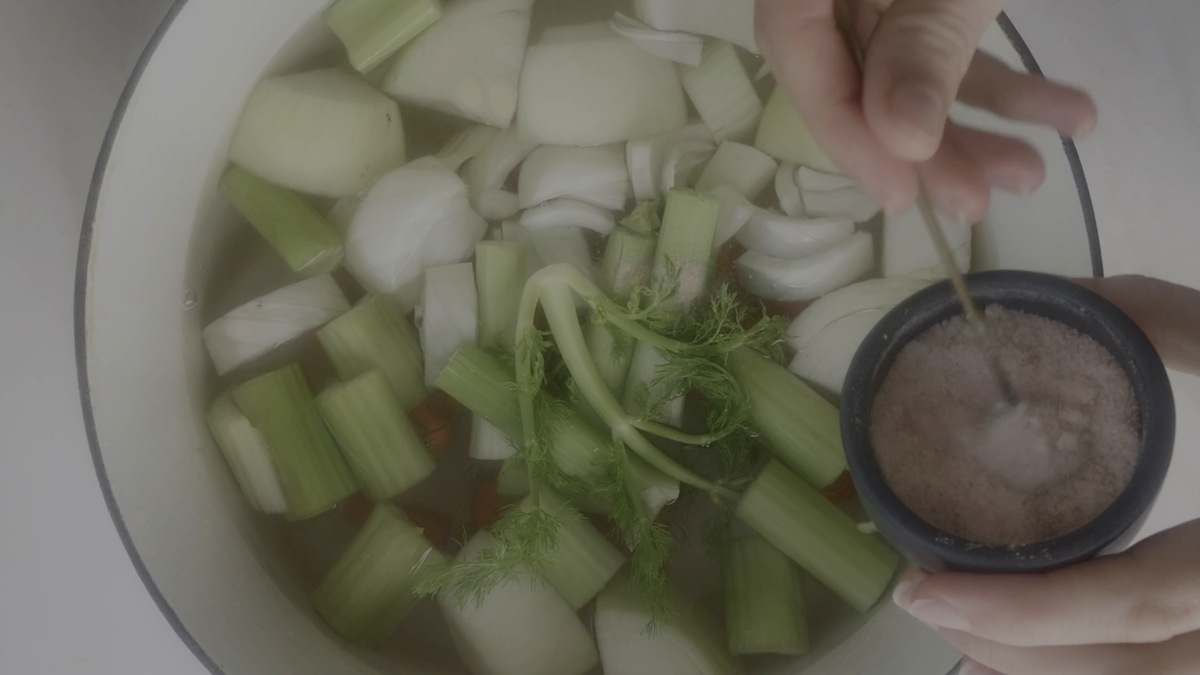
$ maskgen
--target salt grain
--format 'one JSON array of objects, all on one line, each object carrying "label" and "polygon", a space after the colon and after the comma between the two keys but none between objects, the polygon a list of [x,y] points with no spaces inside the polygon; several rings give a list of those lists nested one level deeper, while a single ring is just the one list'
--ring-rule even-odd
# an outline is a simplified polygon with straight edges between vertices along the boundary
[{"label": "salt grain", "polygon": [[1138,414],[1132,387],[1117,360],[1095,341],[1058,322],[992,305],[985,313],[989,331],[1022,402],[1019,410],[1006,407],[967,323],[960,317],[937,325],[901,349],[874,402],[870,435],[883,475],[898,497],[921,518],[941,529],[973,542],[1002,545],[1033,543],[1068,533],[1092,520],[1117,498],[1132,476],[1140,445]]}]

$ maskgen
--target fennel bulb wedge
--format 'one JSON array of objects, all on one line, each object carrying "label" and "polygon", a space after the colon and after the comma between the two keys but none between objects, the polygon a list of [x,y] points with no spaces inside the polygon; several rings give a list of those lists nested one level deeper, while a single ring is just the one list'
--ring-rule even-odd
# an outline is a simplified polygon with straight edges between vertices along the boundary
[{"label": "fennel bulb wedge", "polygon": [[297,191],[320,196],[338,198],[355,196],[371,187],[379,177],[405,162],[405,143],[403,125],[398,104],[355,75],[338,69],[324,69],[264,79],[252,91],[237,122],[229,151],[229,160],[267,181]]},{"label": "fennel bulb wedge", "polygon": [[839,169],[832,159],[822,150],[798,112],[783,87],[777,86],[766,103],[754,143],[756,147],[779,160],[805,166],[827,173],[838,173]]},{"label": "fennel bulb wedge", "polygon": [[[928,233],[923,214],[916,206],[899,216],[886,216],[884,220],[880,269],[883,277],[911,277],[932,280],[946,279],[946,275],[939,256]],[[972,231],[969,226],[951,222],[944,214],[937,213],[938,226],[942,229],[951,247],[956,264],[964,274],[970,271]]]},{"label": "fennel bulb wedge", "polygon": [[618,575],[598,596],[594,621],[597,642],[605,675],[731,675],[742,672],[739,666],[728,654],[721,639],[685,607],[677,607],[669,617],[650,628],[652,614],[640,597],[631,589],[627,578]]},{"label": "fennel bulb wedge", "polygon": [[400,100],[499,128],[509,128],[517,108],[519,79],[525,55],[533,0],[455,0],[446,4],[442,19],[417,37],[398,54],[380,85],[384,92]]},{"label": "fennel bulb wedge", "polygon": [[396,295],[404,310],[411,309],[419,298],[426,268],[468,260],[473,255],[475,244],[486,234],[487,224],[470,206],[466,186],[460,178],[435,158],[426,156],[384,176],[367,194],[352,221],[346,237],[346,265],[350,272],[372,293]]},{"label": "fennel bulb wedge", "polygon": [[602,145],[650,136],[684,126],[687,120],[687,108],[683,89],[675,64],[638,49],[630,49],[627,39],[613,31],[607,23],[547,29],[540,43],[529,48],[521,77],[517,121],[522,138],[532,143],[580,146]]},{"label": "fennel bulb wedge", "polygon": [[[598,663],[598,654],[587,629],[571,607],[548,583],[536,577],[526,568],[519,571],[516,578],[499,584],[483,594],[479,602],[459,603],[448,594],[439,595],[438,601],[460,655],[473,675],[583,675]],[[497,543],[485,529],[469,539],[459,556],[459,560],[470,560]]]}]

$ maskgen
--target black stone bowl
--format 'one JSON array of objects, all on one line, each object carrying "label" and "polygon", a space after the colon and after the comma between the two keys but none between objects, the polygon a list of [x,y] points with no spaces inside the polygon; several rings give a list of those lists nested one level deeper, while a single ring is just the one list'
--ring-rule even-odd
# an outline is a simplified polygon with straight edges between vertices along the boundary
[{"label": "black stone bowl", "polygon": [[859,347],[850,367],[842,395],[841,426],[848,466],[863,505],[884,538],[911,562],[930,572],[1024,573],[1045,571],[1083,561],[1100,553],[1127,546],[1143,523],[1159,493],[1171,459],[1175,429],[1175,410],[1172,390],[1163,363],[1147,338],[1131,319],[1102,297],[1065,279],[1045,274],[1011,271],[998,271],[967,275],[969,289],[981,308],[994,304],[1059,321],[1096,340],[1116,357],[1131,381],[1139,411],[1142,434],[1139,458],[1130,484],[1107,509],[1085,526],[1053,539],[1030,544],[1010,546],[985,545],[960,538],[928,524],[906,507],[886,483],[870,442],[869,423],[875,395],[898,353],[907,343],[935,325],[962,312],[948,281],[921,291],[887,314]]}]

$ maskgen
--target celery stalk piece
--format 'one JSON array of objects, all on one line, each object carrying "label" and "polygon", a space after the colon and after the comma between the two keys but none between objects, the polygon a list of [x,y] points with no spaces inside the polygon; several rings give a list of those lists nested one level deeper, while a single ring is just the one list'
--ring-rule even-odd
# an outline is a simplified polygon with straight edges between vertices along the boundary
[{"label": "celery stalk piece", "polygon": [[516,111],[518,86],[526,50],[533,0],[452,0],[447,2],[441,20],[416,38],[399,53],[381,83],[381,89],[399,100],[500,128],[509,128]]},{"label": "celery stalk piece", "polygon": [[636,233],[621,226],[609,236],[600,269],[599,282],[604,291],[616,302],[620,304],[627,303],[634,294],[649,285],[657,243],[652,236]]},{"label": "celery stalk piece", "polygon": [[778,548],[859,612],[864,612],[876,603],[888,587],[899,562],[899,556],[876,535],[860,532],[855,521],[779,461],[771,460],[743,494],[736,510],[737,517]]},{"label": "celery stalk piece", "polygon": [[527,509],[540,508],[552,516],[557,524],[554,559],[541,570],[541,576],[554,587],[573,609],[578,610],[599,593],[625,563],[625,557],[588,521],[562,497],[543,487],[537,491],[536,504],[533,496],[527,497],[522,506]]},{"label": "celery stalk piece", "polygon": [[524,249],[526,262],[525,269],[525,281],[544,265],[534,246],[530,232],[517,221],[509,219],[501,223],[498,229],[500,240],[516,243]]},{"label": "celery stalk piece", "polygon": [[314,275],[329,272],[340,265],[344,256],[344,239],[315,208],[298,194],[273,184],[237,166],[229,166],[219,181],[219,191],[285,261],[291,270],[299,274]]},{"label": "celery stalk piece", "polygon": [[655,238],[661,226],[661,220],[658,213],[660,205],[655,201],[641,201],[619,222],[621,226],[636,234]]},{"label": "celery stalk piece", "polygon": [[664,280],[672,270],[677,276],[677,288],[669,303],[683,312],[707,291],[712,265],[712,253],[720,202],[711,195],[682,190],[673,190],[668,193],[653,268],[654,280]]},{"label": "celery stalk piece", "polygon": [[324,17],[327,24],[346,47],[352,67],[364,74],[399,50],[403,46],[441,18],[442,10],[439,0],[339,0],[325,11]]},{"label": "celery stalk piece", "polygon": [[335,318],[350,308],[349,302],[334,279],[328,273],[281,288],[232,310],[203,329],[202,338],[219,375],[224,375],[270,352],[283,344],[299,337]]},{"label": "celery stalk piece", "polygon": [[367,496],[377,501],[388,500],[416,485],[433,473],[435,464],[420,437],[412,426],[404,409],[386,377],[381,370],[371,370],[347,382],[332,385],[316,396],[317,405]]},{"label": "celery stalk piece", "polygon": [[773,653],[796,655],[807,653],[809,646],[807,623],[801,600],[801,578],[793,562],[782,552],[762,537],[755,535],[732,539],[723,552],[721,562],[726,628],[730,652],[735,655]]},{"label": "celery stalk piece", "polygon": [[604,675],[639,675],[651,673],[677,675],[735,675],[743,671],[737,662],[727,653],[712,627],[704,624],[691,608],[678,607],[665,618],[652,624],[655,617],[643,598],[639,597],[625,576],[618,576],[597,598],[594,624]]},{"label": "celery stalk piece", "polygon": [[775,160],[761,151],[751,146],[731,141],[726,141],[721,143],[695,184],[696,190],[707,191],[724,184],[733,185],[747,200],[755,200],[766,188],[776,174],[779,165]]},{"label": "celery stalk piece", "polygon": [[701,65],[695,68],[684,68],[681,77],[685,89],[700,115],[718,142],[728,140],[748,140],[757,127],[763,111],[763,105],[733,46],[727,42],[714,41],[705,46]]},{"label": "celery stalk piece", "polygon": [[[479,675],[582,675],[598,665],[598,654],[586,627],[573,610],[552,587],[535,578],[528,569],[521,569],[516,579],[503,582],[487,591],[478,603],[460,604],[448,594],[439,595],[438,601],[460,655],[470,672]],[[472,537],[460,553],[459,560],[469,560],[497,544],[485,529]]]},{"label": "celery stalk piece", "polygon": [[267,514],[282,514],[287,512],[287,504],[267,445],[261,434],[238,409],[229,394],[222,394],[210,404],[206,417],[210,431],[248,502],[253,509]]},{"label": "celery stalk piece", "polygon": [[729,354],[728,366],[751,404],[750,419],[752,427],[759,432],[761,441],[773,455],[781,460],[817,489],[825,489],[847,469],[841,438],[839,415],[837,409],[779,363],[750,350],[740,349]]},{"label": "celery stalk piece", "polygon": [[458,347],[465,344],[475,344],[478,331],[478,302],[473,265],[468,262],[431,268],[426,271],[426,281],[423,294],[420,334],[422,347],[425,357],[425,378],[427,386],[432,388],[438,375]]},{"label": "celery stalk piece", "polygon": [[446,564],[446,557],[435,549],[423,535],[421,530],[396,509],[388,504],[378,504],[350,545],[312,594],[311,601],[318,614],[337,632],[351,642],[369,647],[377,647],[393,634],[421,599],[414,591],[418,584]]},{"label": "celery stalk piece", "polygon": [[353,473],[340,453],[337,444],[327,429],[315,404],[308,380],[297,363],[247,381],[233,390],[231,395],[236,405],[266,440],[288,507],[288,517],[292,520],[301,520],[328,510],[341,500],[355,493],[359,488]]},{"label": "celery stalk piece", "polygon": [[424,361],[415,333],[405,317],[389,298],[382,296],[369,296],[344,315],[330,322],[316,332],[317,338],[335,367],[340,379],[349,380],[375,368],[381,369],[387,377],[404,409],[411,410],[423,400],[427,393],[424,383]]},{"label": "celery stalk piece", "polygon": [[478,345],[485,349],[510,349],[514,344],[516,329],[517,313],[525,280],[525,248],[516,242],[498,241],[482,241],[476,245],[475,278],[478,301]]}]

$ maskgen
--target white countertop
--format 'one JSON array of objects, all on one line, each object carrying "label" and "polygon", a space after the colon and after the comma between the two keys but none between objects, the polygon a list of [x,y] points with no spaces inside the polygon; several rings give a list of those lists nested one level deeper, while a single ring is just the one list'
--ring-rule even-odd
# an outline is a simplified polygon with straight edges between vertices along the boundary
[{"label": "white countertop", "polygon": [[[77,390],[72,313],[77,238],[96,154],[121,87],[170,0],[0,0],[0,311],[0,444],[4,457],[0,480],[0,661],[5,672],[34,675],[171,673],[201,675],[205,672],[166,623],[139,580],[118,539],[99,490],[84,433]],[[1009,13],[1048,75],[1088,86],[1100,103],[1102,126],[1080,149],[1098,216],[1108,273],[1141,272],[1200,287],[1200,228],[1195,221],[1195,177],[1200,175],[1200,45],[1193,37],[1200,20],[1200,4],[1190,0],[1159,0],[1149,5],[1131,0],[1015,0]],[[1183,487],[1200,475],[1200,449],[1179,445],[1174,475],[1149,527],[1152,531],[1200,514],[1200,502]],[[1182,438],[1199,439],[1200,379],[1176,379]]]}]

